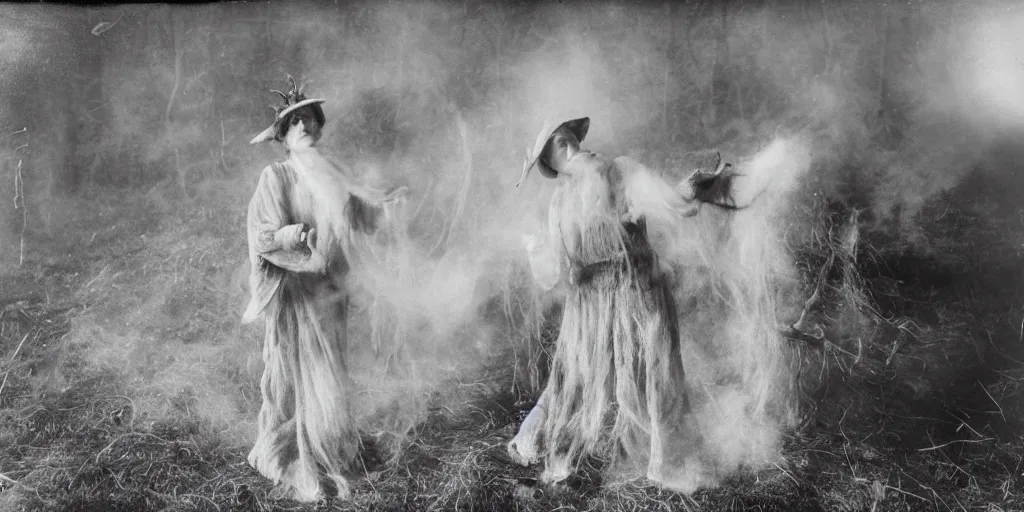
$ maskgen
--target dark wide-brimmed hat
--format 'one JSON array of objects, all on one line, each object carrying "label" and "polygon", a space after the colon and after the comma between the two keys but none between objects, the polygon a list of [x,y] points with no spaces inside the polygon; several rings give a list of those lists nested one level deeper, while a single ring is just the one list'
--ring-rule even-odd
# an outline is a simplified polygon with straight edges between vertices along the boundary
[{"label": "dark wide-brimmed hat", "polygon": [[523,183],[534,166],[538,167],[541,174],[547,178],[556,178],[559,171],[551,166],[552,157],[555,150],[555,139],[557,134],[565,137],[573,151],[579,151],[580,144],[585,138],[589,130],[590,117],[583,117],[564,122],[552,129],[550,123],[545,121],[532,150],[528,152],[520,179],[516,186],[518,187]]},{"label": "dark wide-brimmed hat", "polygon": [[290,80],[291,90],[286,94],[277,90],[270,91],[277,94],[283,98],[285,105],[278,107],[272,106],[276,113],[275,121],[266,129],[254,137],[249,144],[256,144],[264,141],[277,139],[279,133],[281,128],[281,124],[289,114],[303,107],[310,106],[315,106],[314,111],[318,121],[322,126],[325,121],[322,109],[318,106],[326,101],[323,99],[307,99],[302,90],[304,85],[296,87],[295,80],[289,75],[286,77]]}]

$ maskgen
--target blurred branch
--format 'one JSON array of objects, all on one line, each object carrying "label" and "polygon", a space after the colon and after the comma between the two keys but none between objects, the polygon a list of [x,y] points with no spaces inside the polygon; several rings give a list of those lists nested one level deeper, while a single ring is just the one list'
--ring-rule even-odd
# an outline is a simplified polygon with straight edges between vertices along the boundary
[{"label": "blurred branch", "polygon": [[108,100],[97,106],[87,110],[86,113],[90,114],[95,111],[106,106],[111,103],[111,100]]},{"label": "blurred branch", "polygon": [[457,106],[452,103],[451,108],[454,112],[455,122],[460,138],[464,163],[465,173],[453,214],[449,224],[436,244],[427,255],[432,255],[435,251],[443,245],[447,249],[458,222],[463,215],[471,181],[473,168],[472,161],[472,154],[468,139],[468,130],[462,115]]},{"label": "blurred branch", "polygon": [[698,1],[693,8],[693,12],[686,25],[685,33],[685,37],[687,44],[688,54],[695,69],[699,69],[701,67],[696,56],[696,51],[692,43],[691,32],[694,24],[699,20],[701,15],[703,12],[704,2]]},{"label": "blurred branch", "polygon": [[821,0],[821,13],[824,26],[823,36],[825,45],[824,53],[824,57],[826,61],[826,66],[831,57],[834,46],[833,42],[834,40],[831,18],[826,0]]},{"label": "blurred branch", "polygon": [[673,75],[672,71],[675,64],[675,28],[673,8],[674,3],[669,0],[665,1],[665,10],[668,34],[667,35],[667,64],[664,70],[662,98],[663,132],[663,136],[671,138],[669,130],[670,102],[669,95],[670,83],[673,79]]},{"label": "blurred branch", "polygon": [[[14,206],[15,210],[21,209],[22,215],[22,226],[19,235],[19,266],[23,264],[24,258],[24,236],[27,226],[27,209],[25,204],[24,183],[24,179],[22,174],[23,160],[19,158],[15,171],[14,182]],[[25,143],[15,148],[13,152],[16,155],[19,150],[27,148],[29,144]],[[27,127],[7,135],[9,137],[21,133],[27,132]]]},{"label": "blurred branch", "polygon": [[170,124],[170,118],[173,107],[181,81],[181,65],[184,52],[184,48],[175,48],[174,75],[174,80],[173,85],[165,112],[164,118],[165,124]]},{"label": "blurred branch", "polygon": [[728,33],[729,25],[729,5],[726,0],[722,0],[719,4],[714,4],[718,10],[719,25],[715,35],[715,59],[712,67],[711,88],[710,94],[711,98],[710,118],[709,120],[712,127],[717,126],[722,118],[731,115],[728,108],[729,97],[732,86],[730,82],[729,71],[730,66]]},{"label": "blurred branch", "polygon": [[220,146],[220,162],[225,175],[229,173],[225,160],[224,149],[226,145],[226,137],[224,121],[223,118],[220,122],[222,136],[222,140]]},{"label": "blurred branch", "polygon": [[170,30],[171,48],[174,53],[174,80],[172,88],[165,111],[164,117],[165,125],[170,125],[171,114],[179,88],[181,84],[182,64],[184,53],[184,44],[179,44],[178,26],[177,19],[174,14],[174,10],[168,7],[168,15],[170,19]]},{"label": "blurred branch", "polygon": [[25,229],[29,224],[29,212],[25,205],[25,179],[22,175],[22,160],[18,159],[17,164],[17,168],[14,172],[14,209],[18,210],[17,199],[22,200],[22,228],[22,232],[18,233],[19,240],[18,247],[18,255],[17,262],[18,266],[25,262]]},{"label": "blurred branch", "polygon": [[176,147],[174,150],[174,158],[176,175],[179,186],[183,192],[187,192],[186,189],[186,181],[181,167],[180,160],[180,149]]},{"label": "blurred branch", "polygon": [[98,36],[116,26],[122,18],[124,14],[123,10],[116,20],[112,22],[101,22],[94,26],[91,31],[91,35]]},{"label": "blurred branch", "polygon": [[[20,350],[29,336],[30,333],[26,333],[25,335],[13,353],[9,361],[7,366],[12,367],[15,360]],[[8,369],[4,376],[2,383],[0,383],[0,395],[5,387],[9,375],[12,369]],[[3,477],[9,480],[13,483],[15,481],[5,477]]]},{"label": "blurred branch", "polygon": [[184,94],[202,78],[208,74],[208,70],[203,70],[198,73],[187,81],[182,89],[182,94]]},{"label": "blurred branch", "polygon": [[17,134],[27,132],[27,127],[25,127],[20,130],[18,130],[14,132],[9,133],[7,136],[10,137]]}]

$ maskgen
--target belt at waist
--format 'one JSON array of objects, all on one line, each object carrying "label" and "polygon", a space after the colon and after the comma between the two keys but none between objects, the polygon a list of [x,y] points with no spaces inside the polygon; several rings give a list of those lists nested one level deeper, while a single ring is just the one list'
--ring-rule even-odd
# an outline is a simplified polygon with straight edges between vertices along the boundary
[{"label": "belt at waist", "polygon": [[587,264],[570,264],[569,284],[580,286],[600,284],[616,285],[618,281],[617,277],[625,275],[627,272],[636,276],[649,276],[657,268],[656,261],[653,254],[646,254],[632,255],[628,258],[624,256],[604,260]]}]

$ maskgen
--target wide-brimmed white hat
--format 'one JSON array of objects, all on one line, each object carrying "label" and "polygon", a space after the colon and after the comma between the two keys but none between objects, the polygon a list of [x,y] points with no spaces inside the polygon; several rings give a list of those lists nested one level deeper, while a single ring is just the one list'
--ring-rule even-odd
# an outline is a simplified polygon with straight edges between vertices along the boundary
[{"label": "wide-brimmed white hat", "polygon": [[588,116],[563,122],[552,130],[550,123],[546,121],[537,137],[533,149],[528,152],[520,178],[516,185],[517,189],[525,180],[533,167],[537,166],[541,174],[547,178],[554,178],[559,174],[544,161],[545,153],[552,138],[558,131],[564,129],[574,136],[577,142],[583,142],[589,130],[590,120]]}]

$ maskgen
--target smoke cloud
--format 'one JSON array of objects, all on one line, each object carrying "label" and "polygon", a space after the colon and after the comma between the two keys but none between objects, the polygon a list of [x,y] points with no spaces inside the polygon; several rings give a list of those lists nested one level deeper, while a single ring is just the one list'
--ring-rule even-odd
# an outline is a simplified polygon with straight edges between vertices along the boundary
[{"label": "smoke cloud", "polygon": [[[817,192],[871,211],[872,229],[897,230],[909,245],[926,246],[916,216],[930,199],[957,186],[984,156],[988,141],[1024,129],[1022,10],[1016,6],[920,5],[919,20],[935,26],[894,74],[893,90],[914,100],[903,129],[907,143],[894,150],[875,143],[887,25],[901,20],[893,11],[827,2],[815,8],[738,6],[727,14],[724,46],[729,64],[720,70],[732,85],[724,108],[712,101],[722,18],[716,10],[648,4],[563,4],[532,7],[466,3],[364,3],[343,5],[246,3],[181,7],[119,6],[78,11],[31,10],[85,33],[100,20],[122,19],[80,51],[96,55],[94,94],[74,106],[83,140],[68,157],[56,143],[34,149],[27,184],[37,234],[77,213],[61,211],[46,184],[69,159],[96,186],[129,189],[162,218],[135,235],[143,246],[116,268],[85,268],[95,279],[80,293],[95,305],[76,319],[66,342],[95,366],[116,370],[145,414],[156,419],[186,409],[227,427],[230,438],[246,444],[259,403],[260,330],[236,325],[245,301],[244,211],[261,169],[284,155],[278,145],[247,146],[247,141],[271,122],[272,88],[281,88],[285,72],[309,81],[307,93],[327,100],[323,152],[377,189],[406,184],[411,192],[393,220],[408,227],[396,243],[366,242],[381,265],[357,278],[367,291],[355,300],[353,362],[363,427],[400,433],[422,418],[429,395],[447,381],[471,376],[494,359],[537,349],[544,312],[559,299],[536,291],[528,271],[523,237],[543,233],[553,183],[535,175],[520,189],[515,188],[525,151],[542,124],[589,115],[593,127],[584,145],[607,154],[631,156],[673,181],[684,177],[687,151],[717,146],[742,174],[737,198],[758,196],[750,209],[728,214],[710,209],[657,235],[676,284],[688,378],[704,440],[702,468],[686,484],[709,482],[742,466],[764,464],[778,456],[780,429],[792,423],[794,411],[790,358],[778,331],[804,299],[790,248],[808,241],[809,220],[796,211]],[[39,57],[59,51],[7,22],[0,54],[22,74],[4,74],[3,90],[16,89],[50,72]],[[4,205],[0,240],[4,265],[11,266],[16,214]],[[10,184],[16,155],[6,150],[3,181]],[[5,106],[14,122],[28,115],[11,99]]]}]

